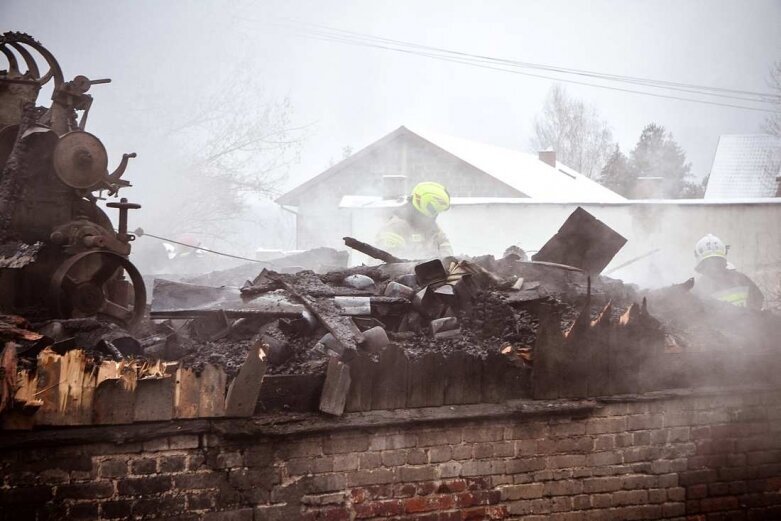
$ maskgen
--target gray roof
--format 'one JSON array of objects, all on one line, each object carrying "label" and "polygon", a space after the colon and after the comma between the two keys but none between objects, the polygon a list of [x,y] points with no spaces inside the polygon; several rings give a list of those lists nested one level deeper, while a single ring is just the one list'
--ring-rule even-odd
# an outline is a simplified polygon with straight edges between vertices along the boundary
[{"label": "gray roof", "polygon": [[722,135],[719,140],[705,194],[705,199],[721,199],[767,197],[775,197],[778,189],[777,176],[781,174],[781,138],[769,135],[757,134],[755,135]]}]

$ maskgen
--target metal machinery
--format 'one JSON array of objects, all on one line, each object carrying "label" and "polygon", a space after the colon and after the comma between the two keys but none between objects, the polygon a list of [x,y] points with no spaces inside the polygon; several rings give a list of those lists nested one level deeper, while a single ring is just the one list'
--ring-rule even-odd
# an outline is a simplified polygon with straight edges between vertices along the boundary
[{"label": "metal machinery", "polygon": [[[0,312],[11,312],[42,319],[99,316],[128,327],[138,321],[144,313],[146,297],[143,281],[138,271],[128,259],[134,237],[127,229],[127,211],[141,207],[124,199],[105,205],[119,211],[118,228],[115,232],[110,220],[97,204],[100,194],[116,197],[120,189],[131,185],[121,177],[134,154],[124,154],[115,172],[108,174],[108,155],[101,141],[85,129],[93,98],[87,93],[92,85],[111,82],[107,79],[92,80],[80,75],[66,82],[59,65],[51,53],[28,34],[9,32],[0,36],[0,51],[8,63],[8,70],[0,70]],[[38,96],[44,85],[52,91],[50,107],[35,106]],[[38,69],[45,62],[47,70]]]}]

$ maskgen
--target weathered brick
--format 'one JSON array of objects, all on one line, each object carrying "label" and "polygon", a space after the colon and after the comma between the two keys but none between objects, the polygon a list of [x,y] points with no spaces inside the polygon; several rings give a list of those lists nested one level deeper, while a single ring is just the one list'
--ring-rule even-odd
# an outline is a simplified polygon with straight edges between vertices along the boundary
[{"label": "weathered brick", "polygon": [[438,447],[432,447],[428,449],[428,457],[430,463],[438,463],[448,461],[452,458],[452,450],[450,446],[442,446]]},{"label": "weathered brick", "polygon": [[583,481],[585,493],[593,493],[619,491],[622,487],[622,479],[619,477],[601,477],[599,478],[588,478]]},{"label": "weathered brick", "polygon": [[679,474],[679,481],[682,486],[686,486],[694,484],[715,482],[718,476],[716,470],[703,470],[687,471]]},{"label": "weathered brick", "polygon": [[167,473],[180,472],[185,470],[187,461],[187,456],[183,455],[172,455],[168,456],[161,456],[159,464],[161,473]]},{"label": "weathered brick", "polygon": [[110,459],[112,460],[107,460],[100,463],[98,474],[101,477],[125,477],[128,473],[128,463],[126,459]]},{"label": "weathered brick", "polygon": [[680,516],[684,516],[686,512],[686,508],[684,503],[666,503],[662,505],[662,513],[665,518],[670,518]]},{"label": "weathered brick", "polygon": [[399,473],[399,479],[403,482],[411,482],[431,480],[435,479],[436,477],[435,467],[431,466],[424,465],[420,466],[403,466],[398,469]]},{"label": "weathered brick", "polygon": [[70,505],[68,509],[68,519],[97,519],[99,514],[99,503],[83,502]]},{"label": "weathered brick", "polygon": [[461,443],[462,440],[460,432],[455,429],[438,429],[440,430],[426,431],[419,432],[417,436],[417,446],[421,447],[453,445]]},{"label": "weathered brick", "polygon": [[[396,434],[376,435],[371,437],[369,444],[369,450],[375,451],[390,450],[414,447],[418,442],[419,435],[417,435],[406,433]],[[433,445],[438,445],[441,443],[438,442]],[[460,432],[458,436],[460,442]]]},{"label": "weathered brick", "polygon": [[549,427],[547,424],[540,422],[530,422],[526,423],[520,423],[504,429],[504,439],[511,440],[523,440],[543,438],[549,434]]},{"label": "weathered brick", "polygon": [[586,432],[586,424],[582,421],[567,421],[562,423],[550,425],[549,430],[551,437],[557,437],[561,436],[566,437],[584,435]]},{"label": "weathered brick", "polygon": [[476,476],[496,474],[501,474],[505,472],[505,460],[469,460],[462,463],[461,475],[466,476]]},{"label": "weathered brick", "polygon": [[623,462],[622,454],[618,452],[612,451],[610,452],[599,452],[590,454],[587,456],[586,463],[589,466],[600,466],[620,464]]},{"label": "weathered brick", "polygon": [[441,479],[453,478],[461,475],[462,466],[462,462],[452,461],[448,461],[437,465],[437,471]]},{"label": "weathered brick", "polygon": [[427,453],[422,449],[412,448],[407,451],[406,463],[410,465],[420,465],[424,464],[428,462],[428,458]]},{"label": "weathered brick", "polygon": [[381,452],[377,454],[377,457],[381,459],[382,465],[388,467],[395,467],[400,466],[405,464],[407,460],[407,449],[402,449],[400,450],[390,450]]},{"label": "weathered brick", "polygon": [[566,468],[582,466],[586,464],[586,455],[561,455],[559,456],[550,456],[547,460],[547,467],[553,469],[562,468]]},{"label": "weathered brick", "polygon": [[463,441],[468,443],[471,442],[482,442],[497,441],[503,439],[504,430],[502,427],[487,425],[483,425],[485,426],[471,427],[464,428],[462,432]]},{"label": "weathered brick", "polygon": [[[311,491],[316,493],[333,492],[343,490],[347,485],[347,479],[345,474],[323,474],[319,475],[316,475],[311,478]],[[359,485],[366,483],[355,483]],[[366,472],[364,471],[356,471],[359,472]],[[379,472],[383,469],[376,471]]]},{"label": "weathered brick", "polygon": [[60,485],[57,489],[57,498],[80,499],[88,499],[93,500],[112,497],[114,494],[114,486],[112,482],[108,481],[97,481],[93,482]]},{"label": "weathered brick", "polygon": [[[414,497],[404,500],[404,511],[410,514],[433,511],[436,510],[445,510],[453,508],[455,504],[453,496],[449,495],[436,495],[438,496],[420,497]],[[462,493],[466,495],[470,493]]]},{"label": "weathered brick", "polygon": [[544,485],[540,483],[536,483],[532,484],[510,485],[499,488],[503,500],[513,501],[521,499],[530,499],[543,497]]},{"label": "weathered brick", "polygon": [[657,429],[663,427],[663,416],[660,414],[645,414],[641,415],[633,415],[627,417],[627,428],[631,431],[640,430]]},{"label": "weathered brick", "polygon": [[591,496],[583,494],[585,495],[577,495],[572,498],[573,504],[573,509],[578,510],[585,510],[591,508]]},{"label": "weathered brick", "polygon": [[582,480],[562,480],[560,481],[552,481],[544,483],[544,495],[549,496],[570,496],[583,493],[584,484]]},{"label": "weathered brick", "polygon": [[598,434],[623,432],[627,430],[627,422],[626,417],[607,417],[603,418],[593,418],[586,421],[586,430],[587,434]]},{"label": "weathered brick", "polygon": [[200,491],[186,494],[186,507],[188,511],[209,510],[214,507],[216,493],[212,491]]},{"label": "weathered brick", "polygon": [[[187,490],[208,489],[215,488],[227,483],[227,474],[223,472],[200,472],[198,473],[181,474],[173,476],[176,489]],[[167,476],[161,476],[153,478],[134,478],[127,486],[132,489],[136,489],[136,485],[140,488],[142,487],[141,482],[152,479],[158,481],[162,484],[169,483],[171,478]],[[127,495],[134,495],[132,493]]]},{"label": "weathered brick", "polygon": [[165,497],[145,498],[141,498],[134,502],[132,510],[134,516],[148,516],[163,513],[167,515],[183,511],[185,508],[185,496],[163,496]]},{"label": "weathered brick", "polygon": [[253,521],[254,514],[252,508],[243,508],[245,509],[206,513],[203,518],[203,521]]},{"label": "weathered brick", "polygon": [[505,466],[507,473],[512,474],[526,473],[540,470],[546,467],[546,458],[527,458],[525,459],[514,459],[506,461]]},{"label": "weathered brick", "polygon": [[648,502],[648,491],[644,490],[623,490],[614,492],[612,501],[614,506],[619,506],[644,504]]},{"label": "weathered brick", "polygon": [[365,435],[354,436],[335,435],[324,438],[323,442],[323,452],[326,454],[336,454],[354,452],[360,452],[368,450],[369,446],[369,438]]},{"label": "weathered brick", "polygon": [[130,461],[130,466],[131,474],[136,475],[143,475],[154,474],[157,469],[157,460],[150,458],[141,458],[139,459],[135,459]]},{"label": "weathered brick", "polygon": [[100,503],[101,518],[106,519],[131,519],[133,500],[119,500],[117,501],[108,501]]},{"label": "weathered brick", "polygon": [[370,470],[361,470],[353,472],[347,474],[347,485],[351,487],[389,483],[395,482],[396,477],[394,469],[382,468],[378,469]]},{"label": "weathered brick", "polygon": [[176,436],[172,436],[168,438],[168,445],[169,449],[174,450],[195,449],[199,447],[199,435],[178,435]]},{"label": "weathered brick", "polygon": [[537,455],[537,440],[514,440],[515,449],[515,453],[514,455],[519,457]]},{"label": "weathered brick", "polygon": [[358,470],[361,456],[357,453],[349,453],[347,454],[342,454],[334,456],[333,461],[333,470],[336,472],[351,470]]}]

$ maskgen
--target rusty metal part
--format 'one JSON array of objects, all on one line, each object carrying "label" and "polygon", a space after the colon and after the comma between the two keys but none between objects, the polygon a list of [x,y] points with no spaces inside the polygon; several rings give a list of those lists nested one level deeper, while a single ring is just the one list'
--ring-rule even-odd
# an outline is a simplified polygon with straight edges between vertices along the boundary
[{"label": "rusty metal part", "polygon": [[120,241],[124,243],[134,240],[135,236],[127,233],[127,214],[129,209],[140,209],[142,205],[135,203],[129,203],[126,198],[121,198],[119,203],[113,202],[107,203],[106,207],[119,209],[119,218],[117,238]]},{"label": "rusty metal part", "polygon": [[89,189],[98,185],[107,175],[108,157],[105,147],[99,139],[90,133],[82,131],[73,131],[61,136],[55,148],[52,161],[58,178],[64,183],[72,188],[79,189]]},{"label": "rusty metal part", "polygon": [[[133,264],[125,257],[109,251],[96,250],[80,253],[69,258],[56,270],[51,279],[49,298],[51,304],[60,316],[71,317],[101,316],[126,326],[136,324],[143,315],[146,304],[146,290],[140,274]],[[131,307],[127,302],[118,302],[112,299],[113,286],[122,281],[117,275],[122,270],[128,274],[133,292],[133,302]]]},{"label": "rusty metal part", "polygon": [[73,254],[95,249],[106,250],[125,256],[130,253],[130,246],[111,231],[87,219],[80,219],[56,227],[48,239],[54,244],[61,246],[66,253]]}]

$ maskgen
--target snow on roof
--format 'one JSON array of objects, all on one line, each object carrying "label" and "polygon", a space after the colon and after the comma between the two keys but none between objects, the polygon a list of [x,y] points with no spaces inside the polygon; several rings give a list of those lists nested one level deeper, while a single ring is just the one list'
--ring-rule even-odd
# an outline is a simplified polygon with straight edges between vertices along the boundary
[{"label": "snow on roof", "polygon": [[627,200],[618,194],[557,161],[555,168],[540,160],[536,154],[509,149],[445,135],[425,130],[407,127],[411,132],[457,157],[535,200],[553,202],[616,202]]},{"label": "snow on roof", "polygon": [[[764,198],[696,199],[625,199],[620,201],[602,202],[583,202],[574,204],[582,204],[587,207],[594,205],[600,206],[690,206],[755,205],[781,205],[781,198],[769,198]],[[487,205],[520,205],[531,206],[560,205],[573,204],[557,201],[543,201],[526,198],[488,197],[452,197],[451,202],[451,207]],[[352,195],[344,195],[340,201],[339,208],[348,209],[368,209],[397,208],[404,204],[404,200],[385,200],[378,196]]]},{"label": "snow on roof", "polygon": [[400,135],[411,134],[443,150],[517,190],[531,199],[550,202],[619,202],[627,199],[558,161],[555,169],[539,159],[537,154],[523,152],[454,137],[422,129],[414,129],[402,126],[325,171],[289,191],[275,200],[281,205],[297,205],[301,194],[338,174],[344,168],[355,162],[366,158],[375,149],[386,145]]},{"label": "snow on roof", "polygon": [[705,194],[705,199],[722,198],[772,197],[776,195],[778,185],[776,178],[781,172],[781,139],[770,135],[758,134],[754,135],[722,135],[719,140]]}]

